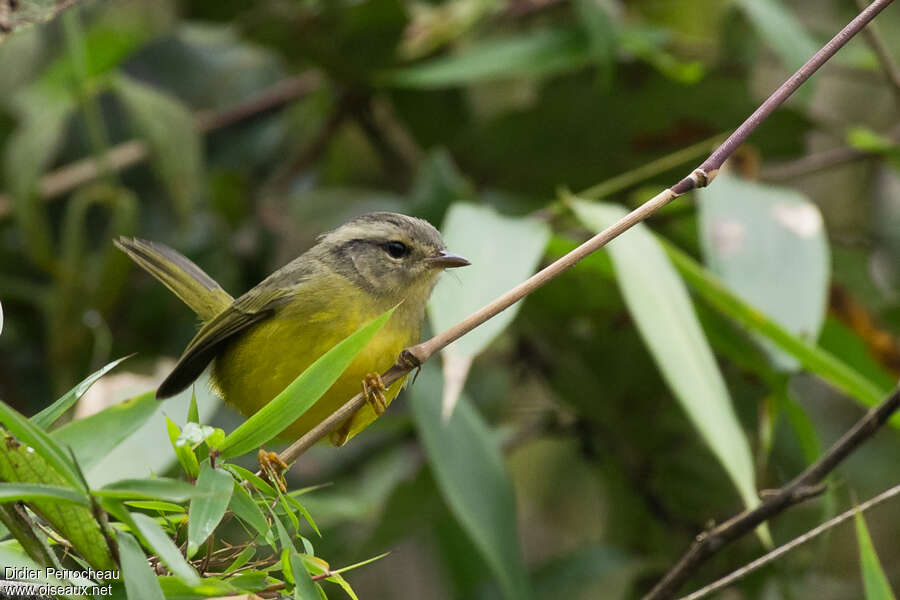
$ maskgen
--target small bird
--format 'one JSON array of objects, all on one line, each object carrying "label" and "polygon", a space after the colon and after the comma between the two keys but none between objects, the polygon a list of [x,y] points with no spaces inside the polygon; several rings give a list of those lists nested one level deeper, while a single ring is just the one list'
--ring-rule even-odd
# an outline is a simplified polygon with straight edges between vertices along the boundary
[{"label": "small bird", "polygon": [[165,285],[200,317],[203,324],[157,392],[157,398],[167,398],[185,389],[212,363],[211,379],[214,389],[228,402],[248,417],[270,401],[321,355],[363,325],[395,306],[395,312],[329,390],[295,422],[286,425],[280,437],[297,439],[326,418],[362,389],[369,401],[332,434],[331,442],[340,446],[373,421],[395,397],[402,385],[385,390],[378,375],[389,368],[403,349],[419,341],[426,303],[443,269],[468,265],[470,261],[448,252],[438,231],[425,220],[394,213],[378,212],[358,217],[319,237],[317,244],[236,299],[191,261],[165,245],[133,238],[120,238],[114,243],[139,265]]}]

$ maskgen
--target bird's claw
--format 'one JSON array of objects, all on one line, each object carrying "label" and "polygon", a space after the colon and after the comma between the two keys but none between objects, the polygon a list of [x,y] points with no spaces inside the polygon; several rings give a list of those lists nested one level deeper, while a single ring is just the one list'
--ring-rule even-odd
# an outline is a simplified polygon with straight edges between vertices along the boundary
[{"label": "bird's claw", "polygon": [[377,417],[383,414],[386,409],[387,403],[385,393],[387,390],[380,376],[377,372],[367,374],[362,382],[363,392],[367,401],[371,406]]},{"label": "bird's claw", "polygon": [[283,474],[287,470],[288,466],[280,457],[276,452],[267,452],[264,448],[260,448],[258,454],[258,461],[260,469],[264,479],[276,486],[282,493],[286,492],[287,486]]}]

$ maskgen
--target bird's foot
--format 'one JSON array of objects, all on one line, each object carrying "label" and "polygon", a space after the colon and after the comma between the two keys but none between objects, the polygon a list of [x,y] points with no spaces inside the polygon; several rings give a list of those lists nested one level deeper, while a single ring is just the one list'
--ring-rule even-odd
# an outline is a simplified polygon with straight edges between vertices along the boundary
[{"label": "bird's foot", "polygon": [[283,474],[287,470],[288,466],[280,457],[276,452],[267,452],[264,448],[260,448],[258,454],[258,461],[261,473],[264,479],[270,483],[277,486],[282,493],[286,492],[287,486]]},{"label": "bird's foot", "polygon": [[387,406],[385,393],[387,389],[380,376],[377,372],[372,372],[365,376],[362,382],[363,392],[367,401],[371,406],[376,416],[383,414]]}]

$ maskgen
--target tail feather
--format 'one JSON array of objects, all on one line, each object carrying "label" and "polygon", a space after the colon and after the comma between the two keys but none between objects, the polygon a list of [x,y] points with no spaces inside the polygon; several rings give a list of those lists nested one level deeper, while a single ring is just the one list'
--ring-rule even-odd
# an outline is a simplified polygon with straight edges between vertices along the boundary
[{"label": "tail feather", "polygon": [[194,263],[179,253],[165,245],[136,238],[121,237],[113,243],[141,267],[156,278],[191,308],[203,321],[207,321],[232,304],[234,299],[214,280]]}]

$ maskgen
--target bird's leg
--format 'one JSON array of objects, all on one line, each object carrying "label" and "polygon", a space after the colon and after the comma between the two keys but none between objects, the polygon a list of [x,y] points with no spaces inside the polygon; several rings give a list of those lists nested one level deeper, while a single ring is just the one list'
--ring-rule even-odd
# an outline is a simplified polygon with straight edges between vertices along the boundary
[{"label": "bird's leg", "polygon": [[258,461],[260,469],[264,479],[270,483],[277,486],[282,493],[286,492],[287,486],[283,474],[288,466],[280,457],[277,453],[267,451],[261,447],[258,453]]},{"label": "bird's leg", "polygon": [[[387,389],[380,376],[377,372],[373,372],[366,375],[362,381],[362,389],[366,400],[372,408],[376,416],[383,414],[386,409],[387,403],[385,393]],[[331,434],[331,441],[334,446],[342,446],[349,438],[353,417],[351,416],[344,421],[342,425]]]}]

